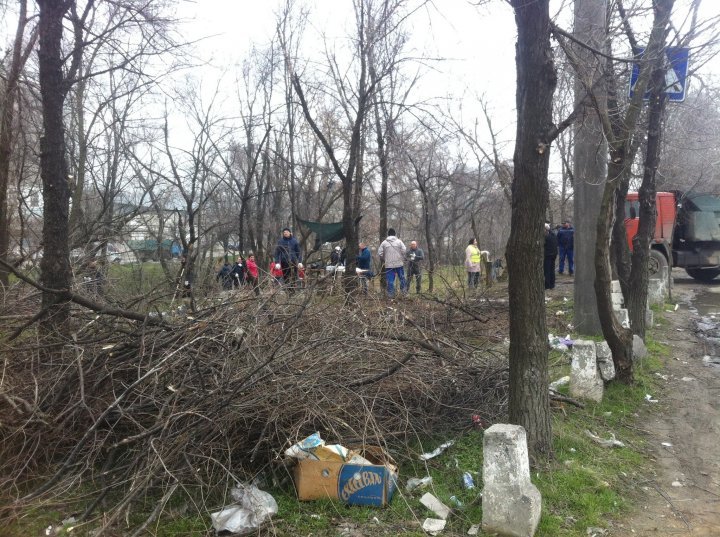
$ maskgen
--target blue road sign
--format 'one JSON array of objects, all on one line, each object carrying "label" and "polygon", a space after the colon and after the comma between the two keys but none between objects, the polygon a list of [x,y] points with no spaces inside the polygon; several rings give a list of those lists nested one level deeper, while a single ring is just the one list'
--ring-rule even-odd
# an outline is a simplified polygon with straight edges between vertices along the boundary
[{"label": "blue road sign", "polygon": [[[667,58],[667,69],[665,77],[666,87],[665,91],[669,101],[676,102],[681,102],[685,100],[689,59],[689,49],[681,47],[667,47],[665,51]],[[640,68],[639,64],[634,63],[631,75],[629,94],[631,98],[634,93],[633,89],[638,79]],[[649,100],[649,92],[646,92],[643,98]],[[640,57],[644,53],[644,49],[640,49]]]}]

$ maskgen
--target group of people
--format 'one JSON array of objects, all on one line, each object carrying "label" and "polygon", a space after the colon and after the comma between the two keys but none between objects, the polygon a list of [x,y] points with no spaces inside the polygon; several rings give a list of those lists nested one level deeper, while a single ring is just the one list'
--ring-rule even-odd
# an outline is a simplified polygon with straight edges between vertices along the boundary
[{"label": "group of people", "polygon": [[[407,294],[414,283],[416,293],[421,293],[423,264],[425,260],[425,253],[415,240],[411,241],[408,248],[397,236],[396,231],[389,227],[387,236],[378,247],[377,254],[384,267],[388,297],[393,298],[396,293],[396,280],[402,294]],[[291,294],[304,279],[304,270],[300,245],[290,229],[285,227],[276,246],[268,268],[269,275],[278,283],[284,284]],[[224,263],[217,273],[217,279],[225,290],[239,289],[247,284],[259,295],[259,269],[254,255],[250,254],[246,259],[239,255],[232,266],[228,261]],[[482,267],[483,255],[488,256],[487,252],[479,250],[476,238],[471,238],[465,253],[465,265],[468,277],[467,282],[469,289],[478,287]],[[368,282],[374,275],[372,268],[372,253],[365,242],[359,242],[359,254],[356,259],[357,274],[364,292],[368,291]],[[337,245],[331,253],[330,260],[332,266],[336,268],[345,264],[346,250]]]},{"label": "group of people", "polygon": [[[276,246],[268,267],[268,273],[277,284],[286,284],[291,294],[303,279],[304,269],[299,243],[288,227],[284,228]],[[260,292],[259,283],[259,270],[254,253],[249,255],[246,260],[240,254],[233,265],[226,261],[215,276],[225,290],[237,289],[245,285],[250,286],[258,296]]]},{"label": "group of people", "polygon": [[250,254],[245,260],[242,256],[238,256],[232,266],[226,261],[217,274],[217,279],[225,290],[239,289],[243,286],[248,286],[252,288],[257,296],[259,293],[259,271],[254,254]]},{"label": "group of people", "polygon": [[557,226],[554,231],[549,223],[545,223],[544,254],[544,264],[543,268],[544,276],[544,284],[545,290],[555,288],[555,272],[556,260],[559,254],[558,274],[565,274],[565,262],[567,261],[568,275],[574,275],[574,229],[568,220],[564,220],[561,226]]}]

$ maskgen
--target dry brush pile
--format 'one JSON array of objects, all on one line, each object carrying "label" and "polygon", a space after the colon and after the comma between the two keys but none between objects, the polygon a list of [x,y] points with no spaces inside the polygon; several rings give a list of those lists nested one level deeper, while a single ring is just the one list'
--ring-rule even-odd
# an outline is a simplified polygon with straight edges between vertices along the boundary
[{"label": "dry brush pile", "polygon": [[[199,509],[209,508],[235,480],[244,481],[261,471],[286,472],[278,455],[293,442],[318,429],[327,440],[351,444],[366,442],[387,446],[398,459],[408,454],[407,445],[431,434],[469,427],[471,414],[481,414],[490,423],[504,414],[507,391],[506,358],[495,350],[506,326],[507,308],[484,301],[441,303],[415,299],[391,305],[365,296],[355,305],[307,291],[288,298],[283,292],[267,293],[258,298],[242,293],[208,301],[196,314],[171,317],[158,326],[73,308],[72,327],[62,348],[48,349],[28,331],[14,341],[3,340],[0,391],[0,503],[8,506],[0,516],[12,516],[34,504],[81,495],[85,517],[104,511],[106,527],[147,497],[160,499],[154,517],[173,494],[187,494]],[[16,304],[0,314],[23,318]]]}]

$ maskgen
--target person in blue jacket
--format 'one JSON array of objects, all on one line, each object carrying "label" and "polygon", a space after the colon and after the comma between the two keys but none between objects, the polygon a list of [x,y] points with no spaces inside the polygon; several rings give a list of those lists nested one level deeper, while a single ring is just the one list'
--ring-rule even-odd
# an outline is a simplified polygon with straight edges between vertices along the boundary
[{"label": "person in blue jacket", "polygon": [[366,295],[368,291],[368,280],[375,276],[371,270],[372,255],[368,247],[364,242],[359,242],[359,254],[356,259],[357,263],[357,273],[361,283],[363,291]]},{"label": "person in blue jacket", "polygon": [[562,274],[564,273],[565,261],[567,258],[569,274],[574,275],[574,229],[568,221],[564,221],[561,228],[557,231],[557,236],[559,255],[558,273]]},{"label": "person in blue jacket", "polygon": [[282,270],[284,283],[288,286],[289,292],[292,293],[297,283],[298,273],[298,269],[302,269],[302,258],[298,241],[294,238],[290,229],[286,227],[282,231],[282,235],[277,244],[275,250],[274,260],[276,269]]}]

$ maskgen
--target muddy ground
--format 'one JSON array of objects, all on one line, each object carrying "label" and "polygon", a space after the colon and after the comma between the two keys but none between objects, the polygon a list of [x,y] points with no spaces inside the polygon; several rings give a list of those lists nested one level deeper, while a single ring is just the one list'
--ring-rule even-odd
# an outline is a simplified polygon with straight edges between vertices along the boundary
[{"label": "muddy ground", "polygon": [[616,537],[669,535],[720,536],[720,365],[711,364],[714,360],[706,357],[720,356],[720,279],[711,285],[700,284],[686,276],[684,272],[675,270],[674,298],[679,304],[677,311],[663,313],[668,323],[655,332],[655,337],[670,346],[671,354],[664,358],[663,387],[658,404],[648,404],[639,416],[638,426],[646,437],[649,453],[656,463],[648,480],[634,484],[639,507],[629,518],[614,524],[609,534]]}]

